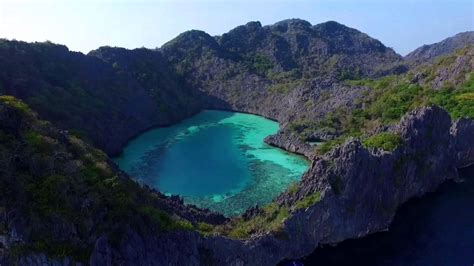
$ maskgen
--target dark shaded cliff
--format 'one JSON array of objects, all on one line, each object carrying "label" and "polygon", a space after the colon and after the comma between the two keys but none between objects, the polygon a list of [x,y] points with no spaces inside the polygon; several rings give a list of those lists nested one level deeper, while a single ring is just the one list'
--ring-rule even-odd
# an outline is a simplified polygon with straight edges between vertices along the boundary
[{"label": "dark shaded cliff", "polygon": [[[317,246],[324,243],[336,243],[345,239],[358,237],[387,228],[394,216],[397,208],[411,197],[420,196],[435,189],[446,180],[457,177],[456,167],[461,166],[455,156],[455,143],[465,141],[450,133],[450,129],[459,132],[458,136],[471,132],[474,128],[460,128],[451,124],[451,120],[446,112],[436,106],[416,110],[404,117],[395,130],[403,138],[403,145],[392,152],[366,149],[358,140],[351,140],[323,157],[316,159],[310,172],[305,175],[298,191],[282,195],[279,200],[281,208],[288,208],[291,214],[284,222],[280,232],[264,232],[244,241],[221,236],[205,235],[190,231],[184,231],[157,236],[153,234],[141,234],[133,230],[126,231],[117,247],[112,246],[110,238],[102,237],[98,239],[92,252],[90,263],[94,265],[114,265],[118,264],[135,265],[147,264],[164,265],[203,265],[272,265],[286,258],[297,258],[309,253]],[[297,203],[306,197],[317,192],[320,199],[301,209]],[[39,254],[29,257],[33,260],[42,260]],[[246,219],[255,219],[259,213]]]},{"label": "dark shaded cliff", "polygon": [[69,51],[65,46],[48,43],[29,43],[0,40],[0,93],[15,96],[25,101],[45,119],[52,121],[58,126],[90,140],[100,148],[111,154],[119,153],[126,141],[140,132],[153,126],[170,124],[189,116],[202,108],[199,102],[200,96],[192,91],[170,68],[160,54],[146,49],[127,50],[123,49],[102,48],[87,55]]},{"label": "dark shaded cliff", "polygon": [[[49,43],[0,42],[0,94],[14,95],[30,105],[9,96],[0,96],[0,190],[0,263],[28,265],[45,264],[68,265],[75,261],[99,265],[141,265],[145,264],[174,265],[272,265],[282,260],[306,255],[319,245],[358,237],[387,228],[401,203],[435,189],[445,180],[457,178],[457,168],[473,164],[473,94],[474,86],[472,47],[467,47],[433,63],[409,69],[401,57],[378,41],[358,31],[334,22],[311,25],[307,22],[293,19],[266,26],[254,21],[215,38],[197,30],[184,33],[157,50],[102,47],[86,55],[68,51],[66,47]],[[280,133],[266,139],[268,143],[306,156],[312,160],[312,166],[303,179],[267,206],[253,208],[242,216],[230,219],[183,204],[179,197],[168,197],[134,182],[111,163],[106,155],[79,138],[85,138],[111,155],[119,152],[128,139],[150,127],[174,123],[204,108],[214,108],[255,113],[278,120],[283,125]],[[313,148],[307,141],[325,140],[324,144]],[[53,124],[39,120],[35,112]]]},{"label": "dark shaded cliff", "polygon": [[[127,140],[150,127],[172,124],[205,108],[230,109],[255,113],[276,119],[283,123],[295,117],[318,117],[338,106],[350,104],[361,94],[360,89],[350,88],[337,83],[340,78],[347,78],[354,74],[361,77],[374,75],[382,66],[400,63],[401,57],[378,41],[358,31],[334,22],[329,22],[313,26],[303,20],[288,20],[269,26],[262,27],[258,21],[241,26],[221,36],[213,37],[201,31],[192,31],[184,33],[157,50],[102,47],[86,55],[68,50],[65,46],[48,43],[30,43],[0,40],[0,94],[12,95],[25,101],[44,118],[89,140],[109,154],[118,154]],[[337,101],[332,104],[325,103],[320,98],[327,98],[338,94]]]},{"label": "dark shaded cliff", "polygon": [[176,231],[185,231],[194,229],[191,222],[221,223],[226,220],[223,216],[183,205],[182,199],[166,197],[157,191],[141,186],[116,168],[105,154],[64,131],[53,128],[49,122],[38,120],[37,115],[24,103],[10,96],[0,96],[0,264],[5,265],[9,261],[28,265],[40,263],[30,259],[29,254],[41,252],[40,261],[60,259],[66,265],[74,261],[84,263],[88,262],[95,244],[102,236],[107,236],[112,243],[119,242],[128,231],[133,230],[143,235],[152,235],[156,237]]}]

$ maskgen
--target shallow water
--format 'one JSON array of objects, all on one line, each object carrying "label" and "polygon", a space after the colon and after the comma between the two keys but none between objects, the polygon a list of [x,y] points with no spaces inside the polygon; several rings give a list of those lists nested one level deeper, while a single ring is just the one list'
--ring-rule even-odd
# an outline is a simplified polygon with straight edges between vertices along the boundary
[{"label": "shallow water", "polygon": [[285,265],[358,265],[372,266],[376,265],[391,266],[406,265],[417,266],[436,265],[445,266],[474,265],[474,166],[460,171],[460,175],[466,180],[461,183],[449,182],[441,186],[437,192],[429,194],[419,199],[415,199],[408,202],[401,207],[388,231],[374,234],[364,238],[344,241],[335,247],[318,248],[308,257],[295,262],[281,263]]},{"label": "shallow water", "polygon": [[206,110],[180,123],[170,127],[153,129],[132,140],[125,148],[122,155],[114,159],[120,168],[141,182],[156,188],[167,194],[176,194],[182,196],[185,202],[220,212],[228,216],[243,213],[247,208],[257,205],[262,205],[269,202],[294,182],[299,180],[304,172],[308,169],[309,163],[305,158],[265,144],[263,140],[266,136],[277,133],[279,127],[278,123],[255,115],[220,111]]}]

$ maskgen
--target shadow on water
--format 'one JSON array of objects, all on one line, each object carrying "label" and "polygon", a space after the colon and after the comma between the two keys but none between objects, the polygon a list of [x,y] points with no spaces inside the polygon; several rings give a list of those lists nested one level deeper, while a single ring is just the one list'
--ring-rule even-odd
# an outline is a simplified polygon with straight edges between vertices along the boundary
[{"label": "shadow on water", "polygon": [[440,265],[447,266],[474,265],[474,166],[464,169],[460,170],[460,176],[466,180],[461,183],[448,182],[442,185],[437,192],[429,194],[422,198],[410,200],[399,209],[389,231],[378,233],[359,239],[347,240],[334,247],[326,246],[317,249],[307,257],[297,261],[281,263],[285,265],[381,265],[387,266],[394,265]]}]

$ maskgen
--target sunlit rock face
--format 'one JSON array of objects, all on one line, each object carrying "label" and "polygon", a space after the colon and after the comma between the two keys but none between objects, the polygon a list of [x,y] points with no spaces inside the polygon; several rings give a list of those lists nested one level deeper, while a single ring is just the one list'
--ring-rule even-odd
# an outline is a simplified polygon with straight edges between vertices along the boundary
[{"label": "sunlit rock face", "polygon": [[176,194],[182,196],[185,202],[220,212],[228,216],[240,214],[250,207],[268,203],[294,182],[299,180],[308,167],[308,161],[301,157],[270,146],[264,143],[264,138],[277,132],[279,128],[278,123],[259,116],[239,113],[206,110],[174,126],[150,130],[132,141],[126,147],[122,155],[115,159],[120,167],[141,182],[168,194]]}]

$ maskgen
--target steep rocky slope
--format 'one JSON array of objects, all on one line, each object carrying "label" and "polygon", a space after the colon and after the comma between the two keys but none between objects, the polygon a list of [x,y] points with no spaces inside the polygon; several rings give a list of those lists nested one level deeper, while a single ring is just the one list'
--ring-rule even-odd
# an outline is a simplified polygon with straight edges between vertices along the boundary
[{"label": "steep rocky slope", "polygon": [[[358,237],[387,228],[398,206],[410,198],[433,190],[447,179],[458,177],[456,169],[472,162],[472,134],[474,127],[472,120],[461,120],[453,124],[445,111],[437,107],[428,107],[417,109],[403,117],[400,123],[390,131],[401,137],[401,144],[392,152],[369,148],[354,138],[323,156],[315,158],[311,168],[298,186],[279,197],[276,217],[266,217],[261,231],[258,227],[251,230],[252,237],[246,241],[238,240],[242,235],[225,236],[226,227],[237,229],[244,224],[248,225],[266,214],[258,210],[247,214],[236,225],[234,221],[226,222],[224,218],[204,211],[183,206],[179,200],[167,198],[146,188],[141,188],[108,163],[105,156],[79,140],[51,127],[48,123],[37,120],[36,116],[27,106],[11,97],[1,97],[0,102],[0,114],[2,139],[1,152],[2,163],[1,182],[1,246],[0,261],[5,264],[16,261],[23,265],[46,264],[67,265],[74,261],[88,262],[92,265],[135,265],[150,264],[171,265],[227,264],[271,265],[287,258],[300,257],[310,252],[319,244],[336,243],[344,239]],[[272,224],[284,210],[288,213],[285,219],[278,221],[282,225],[269,232],[265,223]],[[80,208],[81,215],[74,214]],[[211,228],[223,228],[215,231]]]},{"label": "steep rocky slope", "polygon": [[[229,240],[221,239],[220,249],[214,255],[220,263],[270,265],[284,258],[293,258],[307,254],[320,243],[336,243],[344,239],[357,237],[387,228],[398,206],[411,197],[418,196],[433,190],[446,179],[457,177],[456,167],[460,165],[454,155],[453,137],[450,133],[451,122],[447,113],[439,108],[426,108],[416,110],[404,117],[394,132],[401,134],[404,144],[393,152],[366,149],[358,140],[352,140],[323,157],[314,161],[311,170],[304,176],[299,188],[280,197],[278,201],[281,206],[287,205],[294,214],[284,222],[283,230],[277,234],[257,237],[242,247]],[[304,208],[298,208],[298,203],[315,194],[319,194],[316,203]],[[465,132],[471,132],[472,128]]]},{"label": "steep rocky slope", "polygon": [[284,125],[293,119],[316,119],[341,106],[353,105],[355,100],[363,95],[363,89],[344,85],[339,81],[349,78],[378,76],[383,73],[397,73],[406,71],[402,63],[402,58],[391,49],[386,47],[380,42],[356,30],[335,22],[328,22],[316,25],[297,19],[292,19],[279,22],[273,25],[263,26],[258,22],[252,22],[236,28],[221,36],[213,37],[202,31],[191,31],[183,33],[160,49],[179,73],[183,73],[189,83],[209,95],[222,100],[228,106],[211,103],[207,105],[214,108],[226,108],[259,114],[279,120]]},{"label": "steep rocky slope", "polygon": [[[250,240],[243,241],[225,237],[209,235],[205,237],[197,233],[181,234],[158,239],[151,236],[142,236],[130,233],[121,245],[120,252],[115,252],[106,239],[99,239],[94,250],[91,264],[96,265],[157,263],[151,258],[160,258],[159,263],[163,265],[183,263],[182,250],[168,249],[164,243],[186,244],[186,264],[191,265],[205,264],[216,265],[272,265],[286,258],[296,258],[308,254],[318,245],[328,243],[336,243],[345,239],[358,237],[387,228],[394,216],[397,207],[410,198],[435,190],[437,186],[446,180],[457,177],[457,169],[466,158],[458,158],[454,155],[473,148],[472,143],[456,151],[456,143],[470,141],[466,138],[474,128],[472,121],[466,126],[452,125],[449,115],[438,107],[429,107],[416,110],[404,117],[394,131],[402,136],[403,144],[393,152],[384,152],[380,150],[365,148],[358,140],[352,140],[323,157],[315,160],[311,169],[304,177],[298,190],[282,195],[278,201],[280,208],[287,208],[291,215],[283,221],[277,232],[268,232],[266,228],[259,234],[254,235]],[[318,199],[302,208],[299,204],[317,192]],[[247,222],[258,219],[264,214],[256,213],[245,217]],[[450,134],[450,130],[458,133],[454,135]],[[270,224],[275,217],[266,221]]]},{"label": "steep rocky slope", "polygon": [[474,103],[471,98],[474,91],[474,46],[468,46],[447,56],[441,57],[431,64],[427,64],[412,68],[409,72],[402,75],[392,75],[377,79],[367,79],[349,80],[344,83],[363,89],[363,97],[356,99],[353,106],[341,106],[323,118],[318,120],[305,119],[301,120],[293,120],[284,130],[286,134],[296,134],[305,141],[322,140],[330,140],[319,147],[320,152],[325,152],[334,145],[339,144],[349,137],[357,137],[366,138],[371,135],[384,131],[392,126],[407,112],[417,107],[433,104],[441,106],[447,110],[453,118],[467,117],[474,118]]},{"label": "steep rocky slope", "polygon": [[[69,51],[65,46],[48,43],[30,43],[2,40],[0,44],[0,93],[15,96],[25,101],[44,117],[57,125],[91,141],[109,154],[118,154],[127,140],[150,127],[172,124],[205,108],[229,109],[254,113],[276,119],[285,127],[290,121],[319,120],[340,108],[354,109],[367,90],[366,86],[348,86],[343,80],[382,76],[407,72],[404,59],[378,41],[356,30],[334,22],[312,25],[302,20],[290,19],[266,27],[255,21],[238,27],[221,36],[212,37],[204,32],[195,30],[184,33],[157,50],[102,47],[86,55]],[[447,42],[450,50],[469,40],[472,34],[467,33]],[[443,53],[434,53],[431,58]],[[445,80],[441,72],[439,79]]]},{"label": "steep rocky slope", "polygon": [[[398,206],[410,198],[433,190],[445,180],[457,177],[456,169],[473,163],[473,102],[474,84],[472,47],[467,47],[433,63],[408,69],[400,56],[367,35],[334,22],[312,25],[302,20],[287,20],[268,27],[254,21],[215,38],[197,30],[186,32],[157,50],[102,47],[86,55],[70,52],[64,47],[48,43],[33,44],[11,41],[0,42],[0,90],[0,94],[12,94],[24,100],[44,118],[69,131],[55,129],[51,124],[40,120],[28,106],[12,97],[0,96],[0,264],[38,265],[43,264],[69,265],[75,261],[99,265],[141,265],[145,264],[182,265],[214,264],[219,265],[272,265],[286,258],[294,258],[309,254],[317,245],[361,236],[387,228]],[[253,208],[240,217],[230,219],[183,204],[178,197],[167,197],[147,187],[141,187],[114,166],[105,155],[77,137],[83,135],[111,155],[118,152],[127,139],[151,126],[173,123],[203,108],[229,109],[259,114],[279,120],[283,126],[280,133],[266,139],[268,143],[305,155],[313,161],[311,167],[302,180],[267,206]],[[315,148],[306,141],[333,139]]]},{"label": "steep rocky slope", "polygon": [[235,29],[221,36],[213,37],[201,31],[191,31],[182,34],[158,50],[139,49],[129,50],[121,48],[103,47],[91,52],[87,55],[69,51],[65,46],[48,43],[30,43],[0,40],[0,93],[18,97],[28,103],[46,119],[91,141],[109,154],[118,154],[127,140],[150,127],[167,125],[176,122],[205,108],[231,109],[259,114],[279,120],[283,124],[295,118],[317,118],[340,106],[351,105],[364,91],[360,88],[345,86],[339,82],[340,78],[374,76],[401,62],[401,57],[378,41],[358,31],[334,22],[329,22],[313,26],[303,20],[286,20],[273,25],[263,27],[256,21]]},{"label": "steep rocky slope", "polygon": [[[111,154],[119,152],[126,141],[140,132],[153,126],[173,123],[200,110],[199,96],[182,82],[182,78],[173,73],[160,54],[146,49],[131,50],[103,48],[86,55],[69,51],[65,46],[48,43],[28,43],[13,41],[0,40],[0,94],[12,95],[22,99],[41,114],[43,118],[52,121],[59,127],[72,130],[76,134],[89,139],[100,148]],[[114,61],[109,60],[115,55]]]},{"label": "steep rocky slope", "polygon": [[[185,231],[193,228],[191,222],[221,223],[225,221],[225,217],[191,207],[185,206],[179,198],[170,198],[148,188],[143,188],[120,171],[109,161],[106,155],[64,131],[56,129],[47,122],[38,119],[36,114],[24,103],[10,96],[0,96],[0,264],[16,261],[22,264],[32,265],[46,260],[45,252],[51,261],[66,258],[65,262],[88,262],[96,240],[105,235],[113,242],[118,242],[126,232],[133,230],[143,235],[152,234],[156,237],[176,231]],[[35,257],[35,252],[41,252],[41,256]]]},{"label": "steep rocky slope", "polygon": [[438,57],[450,54],[457,50],[469,45],[474,45],[474,31],[469,31],[467,32],[463,32],[439,42],[432,44],[428,45],[424,45],[416,49],[405,56],[404,59],[412,64],[416,65],[433,62]]}]

